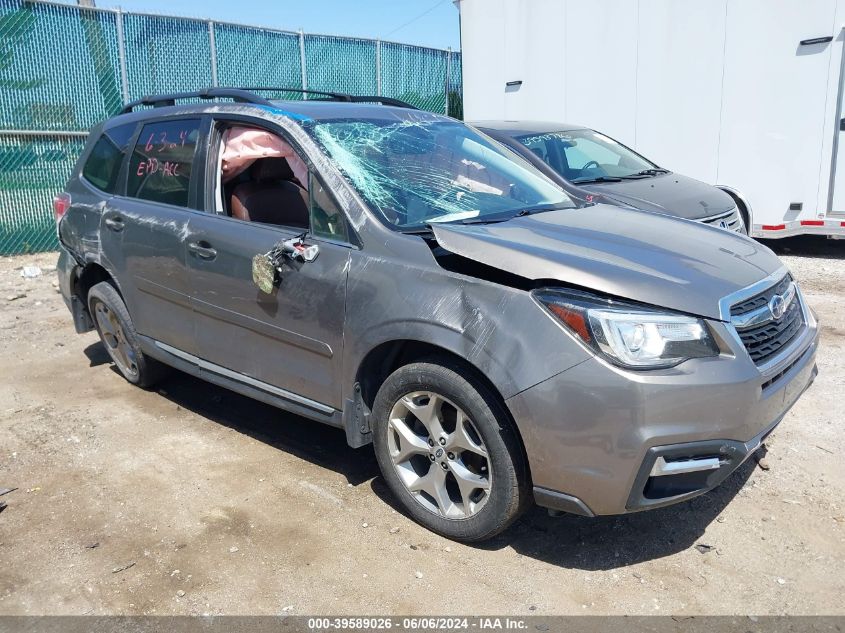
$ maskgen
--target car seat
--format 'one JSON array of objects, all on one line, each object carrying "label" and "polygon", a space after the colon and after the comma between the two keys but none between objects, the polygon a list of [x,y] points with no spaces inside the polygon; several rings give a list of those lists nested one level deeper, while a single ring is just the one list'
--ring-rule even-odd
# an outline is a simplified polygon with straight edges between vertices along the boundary
[{"label": "car seat", "polygon": [[250,169],[250,179],[237,185],[232,192],[231,207],[232,217],[243,220],[308,229],[309,223],[308,193],[293,181],[294,176],[287,159],[281,157],[260,159],[254,162]]}]

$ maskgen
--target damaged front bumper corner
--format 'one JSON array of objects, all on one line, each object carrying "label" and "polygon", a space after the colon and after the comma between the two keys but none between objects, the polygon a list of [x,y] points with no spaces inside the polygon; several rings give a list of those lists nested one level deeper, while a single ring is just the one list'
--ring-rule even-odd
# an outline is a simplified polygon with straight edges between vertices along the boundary
[{"label": "damaged front bumper corner", "polygon": [[708,359],[691,360],[676,369],[647,376],[618,370],[594,357],[506,400],[519,429],[528,455],[537,505],[584,516],[621,514],[669,505],[703,494],[719,485],[758,449],[817,375],[815,360],[819,334],[815,325],[807,336],[807,344],[788,362],[789,369],[772,382],[750,363]]}]

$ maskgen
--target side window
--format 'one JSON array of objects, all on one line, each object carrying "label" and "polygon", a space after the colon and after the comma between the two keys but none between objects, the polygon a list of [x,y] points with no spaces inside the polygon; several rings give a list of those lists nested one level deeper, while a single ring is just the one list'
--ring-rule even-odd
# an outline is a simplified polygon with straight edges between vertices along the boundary
[{"label": "side window", "polygon": [[145,125],[142,130],[130,159],[127,192],[127,196],[179,206],[188,206],[192,167],[196,151],[200,125],[200,119],[161,121]]},{"label": "side window", "polygon": [[339,208],[320,179],[309,171],[310,215],[311,232],[314,236],[346,242],[349,238],[344,214]]},{"label": "side window", "polygon": [[96,142],[83,167],[82,174],[87,181],[97,188],[108,193],[115,193],[119,172],[127,151],[129,142],[137,126],[133,123],[114,127],[104,132]]}]

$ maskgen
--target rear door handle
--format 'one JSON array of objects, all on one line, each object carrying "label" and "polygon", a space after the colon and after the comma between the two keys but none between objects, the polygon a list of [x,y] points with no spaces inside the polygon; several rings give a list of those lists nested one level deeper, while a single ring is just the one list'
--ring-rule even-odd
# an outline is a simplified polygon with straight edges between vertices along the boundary
[{"label": "rear door handle", "polygon": [[116,232],[121,232],[124,228],[124,224],[123,219],[118,216],[113,217],[105,218],[104,222],[109,229]]},{"label": "rear door handle", "polygon": [[208,243],[204,241],[199,242],[192,242],[188,244],[188,249],[197,256],[202,259],[211,260],[215,259],[217,255],[217,251]]}]

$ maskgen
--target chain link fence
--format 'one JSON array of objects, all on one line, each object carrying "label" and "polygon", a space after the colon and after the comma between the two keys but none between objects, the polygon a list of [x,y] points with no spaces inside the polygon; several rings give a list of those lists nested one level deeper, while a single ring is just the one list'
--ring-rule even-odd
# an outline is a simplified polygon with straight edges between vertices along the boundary
[{"label": "chain link fence", "polygon": [[[213,86],[278,86],[395,97],[427,110],[462,118],[461,53],[382,41],[298,33],[221,22],[91,8],[39,0],[0,0],[0,255],[52,250],[57,247],[51,200],[62,189],[85,142],[87,130],[96,123],[119,112],[123,103],[150,94],[193,90]],[[300,99],[299,93],[286,93],[279,97]]]}]

